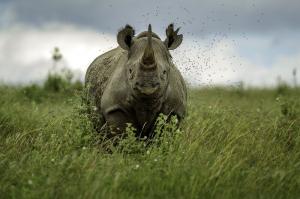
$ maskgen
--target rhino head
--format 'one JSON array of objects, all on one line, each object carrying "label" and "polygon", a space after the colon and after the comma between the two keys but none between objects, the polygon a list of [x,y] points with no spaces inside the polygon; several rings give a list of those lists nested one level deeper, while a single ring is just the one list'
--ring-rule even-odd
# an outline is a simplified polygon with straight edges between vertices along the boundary
[{"label": "rhino head", "polygon": [[148,25],[148,31],[142,32],[138,36],[134,37],[134,30],[131,26],[127,25],[123,29],[118,32],[117,39],[119,46],[128,52],[128,58],[125,64],[127,82],[132,92],[135,97],[150,98],[156,98],[162,96],[166,90],[169,82],[169,77],[170,69],[173,65],[171,56],[168,50],[172,50],[176,48],[181,44],[183,36],[178,34],[179,28],[175,31],[174,30],[173,24],[170,24],[166,30],[167,38],[163,42],[156,34],[152,32],[151,24]]}]

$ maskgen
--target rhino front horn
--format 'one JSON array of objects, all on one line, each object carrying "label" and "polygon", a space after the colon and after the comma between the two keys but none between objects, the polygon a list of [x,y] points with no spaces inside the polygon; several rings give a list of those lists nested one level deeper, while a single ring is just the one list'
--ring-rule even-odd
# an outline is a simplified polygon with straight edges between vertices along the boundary
[{"label": "rhino front horn", "polygon": [[148,28],[147,45],[144,52],[142,60],[144,65],[146,66],[150,66],[155,64],[155,60],[154,53],[152,45],[152,33],[151,24],[149,24]]}]

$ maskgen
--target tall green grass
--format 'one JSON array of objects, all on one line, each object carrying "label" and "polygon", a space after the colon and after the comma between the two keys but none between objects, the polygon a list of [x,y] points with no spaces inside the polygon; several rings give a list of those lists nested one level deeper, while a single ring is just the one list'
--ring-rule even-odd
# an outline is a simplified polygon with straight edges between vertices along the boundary
[{"label": "tall green grass", "polygon": [[217,88],[189,89],[188,114],[178,130],[176,117],[168,121],[163,115],[157,120],[156,136],[150,143],[134,138],[134,129],[128,125],[127,136],[117,145],[101,142],[101,137],[94,130],[84,111],[86,107],[81,103],[81,90],[71,89],[67,92],[62,89],[58,91],[42,86],[33,85],[26,87],[18,87],[0,86],[0,198],[252,198],[300,198],[300,93],[298,89],[284,88],[271,90],[265,89],[239,89]]}]

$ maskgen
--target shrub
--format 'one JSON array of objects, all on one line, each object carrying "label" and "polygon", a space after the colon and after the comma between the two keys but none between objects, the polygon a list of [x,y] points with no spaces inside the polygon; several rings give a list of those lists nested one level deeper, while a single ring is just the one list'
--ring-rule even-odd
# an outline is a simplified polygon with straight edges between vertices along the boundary
[{"label": "shrub", "polygon": [[29,100],[34,101],[38,103],[40,103],[41,102],[44,95],[44,92],[42,88],[36,84],[30,84],[32,85],[26,86],[22,89],[21,90],[22,92]]},{"label": "shrub", "polygon": [[55,92],[69,92],[75,90],[81,90],[83,87],[82,83],[78,80],[74,81],[74,75],[72,71],[66,68],[64,68],[61,72],[49,73],[44,83],[44,89],[48,91]]}]

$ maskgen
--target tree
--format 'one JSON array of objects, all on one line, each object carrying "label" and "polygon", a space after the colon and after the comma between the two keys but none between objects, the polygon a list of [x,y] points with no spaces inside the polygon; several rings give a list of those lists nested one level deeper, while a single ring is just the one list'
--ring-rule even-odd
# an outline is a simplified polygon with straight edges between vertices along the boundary
[{"label": "tree", "polygon": [[58,47],[55,47],[52,55],[53,63],[53,70],[55,70],[58,62],[62,59],[63,56],[62,55]]}]

